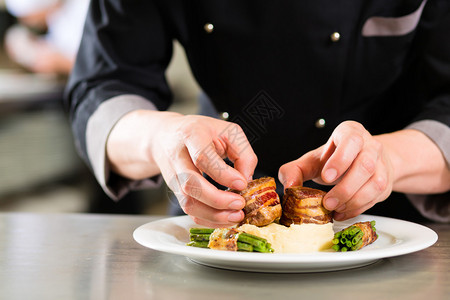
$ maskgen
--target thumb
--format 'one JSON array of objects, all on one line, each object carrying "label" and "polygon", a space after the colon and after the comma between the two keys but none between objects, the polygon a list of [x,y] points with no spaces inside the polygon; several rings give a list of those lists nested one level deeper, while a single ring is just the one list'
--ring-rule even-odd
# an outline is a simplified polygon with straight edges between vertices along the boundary
[{"label": "thumb", "polygon": [[302,156],[296,160],[287,163],[280,167],[278,177],[280,181],[283,185],[285,189],[294,186],[299,186],[303,185],[303,182],[306,181],[311,180],[319,176],[324,163],[321,160],[321,156],[322,152],[321,147],[317,149],[309,152]]}]

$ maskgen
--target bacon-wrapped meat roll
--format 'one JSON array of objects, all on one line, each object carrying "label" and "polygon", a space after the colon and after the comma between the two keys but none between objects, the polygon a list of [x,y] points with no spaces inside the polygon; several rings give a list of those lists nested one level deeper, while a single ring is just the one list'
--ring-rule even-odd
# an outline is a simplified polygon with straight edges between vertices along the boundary
[{"label": "bacon-wrapped meat roll", "polygon": [[305,223],[324,224],[332,222],[332,213],[323,207],[323,198],[326,193],[320,190],[306,187],[296,186],[295,187],[286,188],[282,205],[282,215],[280,221],[280,223],[286,226],[290,226],[292,224],[301,224]]},{"label": "bacon-wrapped meat roll", "polygon": [[375,221],[367,222],[359,222],[352,225],[336,233],[333,240],[333,244],[334,244],[332,248],[336,251],[341,251],[341,252],[358,250],[372,243],[377,240],[378,236],[375,226]]},{"label": "bacon-wrapped meat roll", "polygon": [[269,224],[281,217],[281,206],[279,197],[276,191],[276,184],[274,178],[270,177],[261,177],[263,178],[256,179],[249,182],[247,188],[242,191],[230,190],[243,196],[246,201],[246,204],[244,208],[245,217],[241,224],[251,224],[257,226],[264,226]]},{"label": "bacon-wrapped meat roll", "polygon": [[192,241],[187,244],[189,246],[214,249],[215,250],[238,251],[255,252],[272,253],[274,250],[265,238],[250,234],[235,228],[218,228],[214,229],[208,228],[190,228],[190,240]]}]

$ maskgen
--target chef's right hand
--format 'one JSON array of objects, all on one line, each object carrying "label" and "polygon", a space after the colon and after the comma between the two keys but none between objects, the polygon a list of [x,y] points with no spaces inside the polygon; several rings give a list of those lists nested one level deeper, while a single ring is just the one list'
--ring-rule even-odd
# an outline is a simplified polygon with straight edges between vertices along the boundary
[{"label": "chef's right hand", "polygon": [[[247,182],[251,179],[257,163],[257,158],[240,126],[236,124],[204,116],[185,116],[177,113],[142,110],[130,112],[119,120],[111,132],[107,144],[107,156],[114,172],[131,179],[140,180],[161,173],[169,187],[175,193],[182,208],[197,224],[210,227],[227,227],[241,221],[244,216],[242,209],[245,205],[245,201],[240,195],[220,190],[205,179],[201,173],[205,173],[218,183],[224,186],[239,190],[246,188]],[[234,168],[223,162],[226,156],[234,163]]]}]

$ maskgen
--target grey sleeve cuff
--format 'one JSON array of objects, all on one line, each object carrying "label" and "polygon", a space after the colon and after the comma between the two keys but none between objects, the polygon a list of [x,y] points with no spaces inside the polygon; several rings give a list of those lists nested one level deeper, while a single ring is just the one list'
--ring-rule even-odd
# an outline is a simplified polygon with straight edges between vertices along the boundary
[{"label": "grey sleeve cuff", "polygon": [[422,132],[430,138],[440,149],[449,166],[450,166],[450,127],[447,125],[438,121],[432,120],[420,120],[422,121],[415,122],[406,127],[408,129],[414,129]]},{"label": "grey sleeve cuff", "polygon": [[[411,202],[422,215],[434,221],[438,222],[449,223],[450,221],[450,192],[442,194],[422,195],[406,195]],[[447,164],[450,168],[450,127],[440,122],[433,120],[423,120],[410,124],[406,129],[414,129],[422,132],[430,138],[440,149],[447,162]]]},{"label": "grey sleeve cuff", "polygon": [[106,159],[106,145],[109,134],[116,123],[126,114],[132,111],[140,109],[157,110],[154,104],[141,96],[133,95],[121,95],[103,102],[89,119],[87,124],[86,135],[86,143],[88,158],[92,167],[95,176],[98,182],[108,196],[114,200],[118,200],[131,190],[156,187],[160,185],[162,181],[162,176],[157,176],[151,179],[136,181],[128,180],[124,178],[112,180],[112,184],[108,185],[111,175],[110,168]]}]

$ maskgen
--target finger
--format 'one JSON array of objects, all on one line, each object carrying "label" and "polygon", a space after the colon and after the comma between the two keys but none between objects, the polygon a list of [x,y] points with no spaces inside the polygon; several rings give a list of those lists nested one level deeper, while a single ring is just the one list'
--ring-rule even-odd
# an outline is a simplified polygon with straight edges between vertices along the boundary
[{"label": "finger", "polygon": [[235,193],[224,191],[218,189],[202,176],[199,174],[185,169],[176,173],[176,176],[181,194],[186,195],[195,199],[210,207],[217,209],[225,209],[240,210],[244,208],[245,204],[243,197]]},{"label": "finger", "polygon": [[[227,227],[235,224],[239,222],[244,218],[244,214],[242,210],[243,204],[243,200],[239,205],[241,206],[239,210],[227,210],[217,209],[210,206],[199,201],[193,197],[188,195],[183,191],[183,187],[179,186],[178,188],[174,188],[175,192],[174,192],[180,204],[180,206],[186,214],[190,215],[193,219],[198,219],[197,223],[205,225],[212,227]],[[189,192],[194,191],[198,191],[200,190],[192,187],[188,189]],[[228,194],[234,194],[232,193],[227,193]],[[182,176],[177,177],[181,178]],[[224,193],[226,192],[220,191]]]},{"label": "finger", "polygon": [[328,192],[324,199],[324,206],[329,210],[333,210],[343,205],[347,205],[347,202],[354,198],[357,193],[370,179],[374,174],[377,167],[378,159],[378,152],[372,148],[362,152],[358,155],[349,169],[341,179],[339,183]]},{"label": "finger", "polygon": [[253,179],[253,175],[258,162],[258,159],[252,148],[249,143],[249,147],[245,148],[240,152],[236,152],[238,151],[230,148],[228,152],[227,150],[227,155],[230,160],[234,163],[234,168],[242,174],[247,181],[251,181]]},{"label": "finger", "polygon": [[227,156],[234,164],[235,169],[237,170],[249,181],[252,179],[254,171],[257,165],[258,161],[257,157],[252,148],[245,134],[240,126],[236,124],[232,123],[228,123],[227,127],[220,136],[222,138],[219,140],[224,142],[223,147],[225,152]]},{"label": "finger", "polygon": [[323,163],[320,158],[322,147],[317,149],[309,152],[304,155],[298,159],[287,163],[280,167],[278,177],[280,181],[283,185],[285,189],[292,186],[301,186],[304,181],[310,180],[319,176]]},{"label": "finger", "polygon": [[363,206],[357,209],[343,212],[336,212],[336,210],[333,214],[333,218],[338,221],[343,221],[357,216],[361,214],[372,207],[378,203],[376,200],[374,200],[367,203]]},{"label": "finger", "polygon": [[200,222],[204,225],[211,227],[228,227],[234,225],[239,222],[244,218],[244,214],[242,210],[238,211],[222,210],[218,210],[208,206],[196,200],[191,197],[187,196],[185,200],[180,203],[184,212],[192,217],[196,223]]},{"label": "finger", "polygon": [[188,151],[185,148],[176,153],[176,159],[170,160],[164,166],[162,174],[169,188],[172,190],[179,200],[186,195],[198,200],[209,206],[218,209],[242,210],[245,205],[245,200],[239,194],[223,191],[218,189],[201,175],[199,170],[194,165],[189,155]]},{"label": "finger", "polygon": [[[328,183],[332,183],[345,173],[351,165],[362,149],[364,145],[364,141],[359,131],[346,127],[338,127],[332,135],[332,142],[335,148],[334,150],[327,160],[323,168],[321,176],[324,181]],[[330,154],[327,150],[325,153]],[[332,148],[331,144],[329,148]]]},{"label": "finger", "polygon": [[191,135],[184,141],[193,163],[199,170],[207,174],[215,181],[224,186],[239,190],[246,188],[247,184],[247,179],[237,170],[226,164],[221,156],[217,152],[216,148],[210,136],[204,132],[198,132],[195,134]]},{"label": "finger", "polygon": [[388,184],[389,180],[386,172],[382,171],[383,172],[376,172],[364,186],[346,203],[342,206],[336,209],[337,212],[344,212],[356,210],[361,207],[365,207],[367,203],[369,203],[373,201],[377,202],[384,201],[388,197],[391,192],[392,188]]},{"label": "finger", "polygon": [[285,164],[280,167],[278,175],[278,178],[283,185],[285,189],[294,186],[300,186],[303,184],[304,180],[303,172],[299,164],[299,158],[298,160],[292,161]]}]

